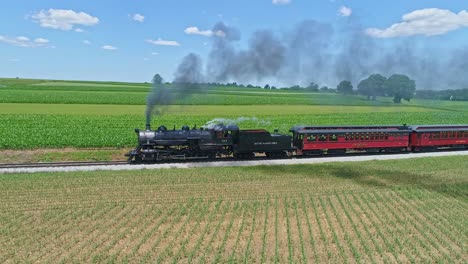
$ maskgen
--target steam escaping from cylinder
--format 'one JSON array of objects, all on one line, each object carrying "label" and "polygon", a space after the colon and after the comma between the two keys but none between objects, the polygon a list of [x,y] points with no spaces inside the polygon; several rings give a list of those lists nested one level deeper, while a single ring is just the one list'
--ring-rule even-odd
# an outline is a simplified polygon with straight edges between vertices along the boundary
[{"label": "steam escaping from cylinder", "polygon": [[204,125],[203,124],[203,128],[210,129],[220,124],[229,125],[238,125],[242,123],[250,123],[261,126],[270,125],[272,121],[262,119],[255,117],[242,117],[244,116],[233,119],[223,118],[216,118],[209,121]]}]

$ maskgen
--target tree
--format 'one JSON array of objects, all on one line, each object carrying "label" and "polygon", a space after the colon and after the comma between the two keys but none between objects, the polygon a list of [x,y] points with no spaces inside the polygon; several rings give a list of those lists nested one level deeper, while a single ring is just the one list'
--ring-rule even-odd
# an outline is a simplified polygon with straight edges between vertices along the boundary
[{"label": "tree", "polygon": [[352,94],[353,92],[353,87],[350,81],[344,80],[342,81],[341,81],[337,87],[338,94],[339,93],[344,94],[344,95],[348,94]]},{"label": "tree", "polygon": [[414,80],[411,80],[407,75],[394,74],[387,79],[384,84],[384,89],[387,94],[394,97],[394,103],[401,103],[402,99],[409,101],[413,97],[416,90],[416,85]]},{"label": "tree", "polygon": [[267,83],[264,87],[264,89],[270,89],[270,87]]},{"label": "tree", "polygon": [[154,84],[161,84],[163,83],[163,79],[159,74],[155,74],[153,77],[152,82]]},{"label": "tree", "polygon": [[307,90],[317,92],[319,88],[318,84],[317,84],[313,82],[312,82],[309,84],[310,85],[306,87]]},{"label": "tree", "polygon": [[329,88],[326,86],[322,86],[320,89],[321,92],[328,92]]},{"label": "tree", "polygon": [[384,93],[384,84],[387,79],[383,76],[379,74],[373,74],[368,77],[368,78],[361,81],[358,85],[358,91],[359,93],[367,96],[368,100],[372,97],[372,100],[375,100],[377,95],[383,95]]}]

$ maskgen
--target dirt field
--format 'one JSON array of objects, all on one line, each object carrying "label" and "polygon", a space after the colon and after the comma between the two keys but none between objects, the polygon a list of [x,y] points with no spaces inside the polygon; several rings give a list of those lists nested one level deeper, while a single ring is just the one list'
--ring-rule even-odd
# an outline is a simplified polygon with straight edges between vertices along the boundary
[{"label": "dirt field", "polygon": [[199,263],[212,262],[283,263],[287,262],[352,263],[366,262],[385,263],[418,262],[466,262],[468,235],[468,172],[466,156],[315,165],[265,166],[242,168],[215,168],[106,172],[0,175],[0,262],[102,262],[131,263],[180,262]]}]

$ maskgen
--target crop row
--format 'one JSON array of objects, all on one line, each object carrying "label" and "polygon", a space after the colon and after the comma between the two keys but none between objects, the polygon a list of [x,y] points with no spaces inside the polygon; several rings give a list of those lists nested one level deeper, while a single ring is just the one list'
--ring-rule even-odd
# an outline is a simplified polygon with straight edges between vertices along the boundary
[{"label": "crop row", "polygon": [[[440,197],[436,193],[419,190],[410,191],[349,193],[320,196],[304,194],[297,196],[276,196],[257,201],[236,201],[192,199],[186,203],[167,205],[110,205],[90,208],[42,210],[2,213],[2,233],[0,261],[39,262],[139,262],[143,263],[166,262],[279,262],[381,262],[385,263],[438,261],[443,262],[463,262],[465,257],[466,231],[460,234],[458,227],[464,228],[465,221],[463,212],[467,210],[466,203],[452,206],[453,198]],[[415,193],[420,196],[416,199],[411,196]]]},{"label": "crop row", "polygon": [[177,262],[201,263],[210,262],[278,262],[332,262],[413,263],[430,262],[465,263],[468,238],[466,214],[467,209],[467,177],[466,156],[451,157],[313,165],[273,166],[186,169],[129,171],[110,171],[59,173],[18,174],[0,178],[0,221],[0,262],[128,262],[132,263]]},{"label": "crop row", "polygon": [[[127,147],[135,144],[135,136],[133,129],[138,127],[144,128],[145,119],[143,115],[139,116],[130,115],[116,116],[85,116],[75,115],[71,116],[61,115],[10,115],[0,115],[0,148],[5,149],[71,146],[76,147]],[[242,128],[265,128],[269,130],[278,129],[286,134],[291,126],[301,124],[309,124],[313,125],[322,124],[326,125],[343,124],[363,125],[368,124],[401,124],[405,123],[412,124],[466,123],[467,115],[463,113],[451,112],[408,112],[404,113],[397,112],[393,113],[347,113],[332,114],[265,116],[245,117],[233,120],[231,116],[224,122],[235,122]],[[170,129],[174,126],[179,129],[182,125],[200,126],[215,118],[223,118],[213,114],[213,116],[174,116],[166,115],[154,118],[152,122],[154,129],[162,123]]]},{"label": "crop row", "polygon": [[[197,105],[248,105],[269,104],[280,105],[289,104],[312,105],[369,105],[373,106],[386,105],[394,105],[387,100],[368,101],[356,96],[344,96],[333,94],[304,94],[259,92],[259,93],[220,91],[210,90],[203,93],[194,93],[189,96],[177,94],[173,94],[173,98],[177,98],[170,103],[174,104]],[[0,89],[0,103],[54,103],[58,104],[62,103],[67,104],[107,104],[146,105],[147,92],[136,87],[135,90],[109,91],[87,91],[65,90],[67,89],[48,91],[50,90],[42,90]]]}]

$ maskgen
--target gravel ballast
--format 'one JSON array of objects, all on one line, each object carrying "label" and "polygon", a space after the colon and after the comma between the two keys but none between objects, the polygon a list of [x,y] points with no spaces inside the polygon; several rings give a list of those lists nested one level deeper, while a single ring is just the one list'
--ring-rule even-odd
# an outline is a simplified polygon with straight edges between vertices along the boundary
[{"label": "gravel ballast", "polygon": [[87,171],[110,170],[116,171],[121,170],[163,169],[179,168],[234,167],[268,165],[283,165],[306,164],[313,164],[335,162],[352,162],[378,160],[390,160],[416,158],[430,157],[453,156],[468,155],[468,151],[452,151],[448,152],[414,153],[394,154],[380,155],[358,156],[330,157],[320,157],[293,159],[269,160],[235,161],[221,161],[199,162],[170,163],[166,164],[135,164],[113,165],[102,165],[80,166],[56,167],[22,168],[8,168],[0,169],[0,174],[17,173],[55,172],[68,172]]}]

